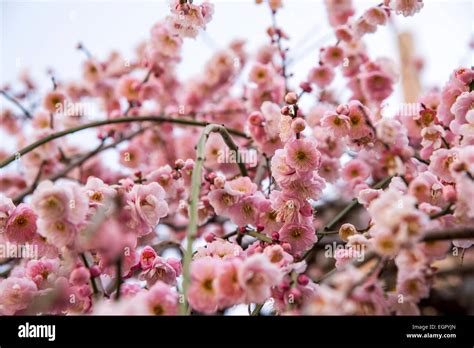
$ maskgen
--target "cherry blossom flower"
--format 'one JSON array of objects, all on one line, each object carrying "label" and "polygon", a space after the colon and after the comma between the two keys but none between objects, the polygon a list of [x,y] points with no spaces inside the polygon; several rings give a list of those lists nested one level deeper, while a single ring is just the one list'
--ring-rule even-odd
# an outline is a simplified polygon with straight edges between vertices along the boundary
[{"label": "cherry blossom flower", "polygon": [[6,235],[9,241],[20,243],[24,243],[28,241],[31,241],[36,232],[37,228],[36,223],[37,217],[34,211],[30,207],[23,203],[22,203],[13,210],[11,212],[5,226],[6,230]]},{"label": "cherry blossom flower", "polygon": [[271,293],[271,287],[276,285],[280,282],[282,275],[278,267],[271,263],[265,255],[259,254],[254,254],[244,260],[238,271],[238,276],[239,282],[243,290],[244,290],[246,302],[250,303],[251,302],[262,303],[270,297]]},{"label": "cherry blossom flower", "polygon": [[3,315],[12,315],[22,310],[26,309],[33,299],[37,292],[37,288],[34,282],[26,278],[10,277],[9,278],[0,280],[0,313]]},{"label": "cherry blossom flower", "polygon": [[316,233],[313,229],[306,225],[292,223],[294,224],[287,224],[283,226],[279,233],[281,241],[288,242],[291,246],[291,250],[294,255],[307,250],[317,241]]}]

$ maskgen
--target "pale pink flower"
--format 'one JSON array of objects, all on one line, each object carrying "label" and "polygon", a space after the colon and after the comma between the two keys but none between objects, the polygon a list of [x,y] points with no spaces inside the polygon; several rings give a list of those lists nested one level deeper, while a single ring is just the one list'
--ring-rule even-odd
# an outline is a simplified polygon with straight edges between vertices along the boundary
[{"label": "pale pink flower", "polygon": [[149,173],[146,177],[148,182],[157,181],[166,192],[166,197],[172,199],[177,198],[182,188],[182,181],[173,179],[173,170],[170,165],[166,165],[159,168]]},{"label": "pale pink flower", "polygon": [[198,248],[194,257],[195,259],[209,256],[210,257],[222,259],[231,259],[235,257],[241,256],[243,250],[238,244],[229,242],[230,241],[220,239],[216,239],[216,240],[210,243],[205,246]]},{"label": "pale pink flower", "polygon": [[269,258],[270,262],[275,264],[279,267],[283,267],[293,262],[293,257],[282,248],[281,245],[270,245],[264,249],[264,254]]},{"label": "pale pink flower", "polygon": [[31,203],[34,210],[38,215],[40,219],[53,220],[59,220],[64,219],[73,224],[77,224],[83,222],[86,216],[88,209],[88,200],[85,194],[79,185],[75,183],[68,183],[54,184],[50,181],[42,181],[34,191]]},{"label": "pale pink flower", "polygon": [[62,219],[54,220],[52,219],[48,220],[40,219],[37,224],[38,226],[38,233],[45,238],[46,238],[47,242],[59,248],[66,246],[70,246],[74,242],[77,232],[77,230],[75,226],[66,220],[60,220]]},{"label": "pale pink flower", "polygon": [[382,71],[370,71],[359,75],[362,90],[367,98],[375,102],[380,102],[390,96],[393,91],[393,81],[392,77],[388,74]]},{"label": "pale pink flower", "polygon": [[196,38],[199,32],[198,27],[191,24],[186,20],[184,16],[181,15],[177,16],[169,16],[165,17],[165,21],[169,27],[170,33],[177,36],[182,37]]},{"label": "pale pink flower", "polygon": [[11,212],[9,217],[6,223],[6,236],[9,241],[21,244],[26,242],[31,241],[36,233],[37,228],[36,223],[37,217],[35,213],[27,204],[21,203]]},{"label": "pale pink flower", "polygon": [[442,137],[444,137],[445,133],[444,128],[439,125],[431,125],[431,126],[424,128],[421,133],[422,137],[423,138],[421,143],[423,147],[428,148],[435,150],[441,147],[442,143]]},{"label": "pale pink flower", "polygon": [[273,75],[274,73],[271,67],[268,65],[263,64],[259,63],[255,63],[252,67],[249,73],[249,81],[255,83],[260,87],[265,87],[271,84],[273,80]]},{"label": "pale pink flower", "polygon": [[256,192],[257,188],[257,185],[251,181],[252,180],[248,177],[240,177],[226,182],[224,186],[225,189],[232,195],[238,196],[238,197],[246,195],[250,195]]},{"label": "pale pink flower", "polygon": [[238,200],[238,196],[230,194],[228,190],[222,189],[218,189],[216,190],[212,190],[208,195],[209,201],[215,211],[217,215],[227,215],[230,209]]},{"label": "pale pink flower", "polygon": [[400,122],[394,119],[384,117],[378,121],[375,125],[376,130],[377,138],[383,142],[388,145],[392,145],[397,147],[408,146],[408,141],[405,129]]},{"label": "pale pink flower", "polygon": [[150,314],[161,316],[166,315],[177,315],[178,307],[178,294],[171,287],[160,281],[158,281],[146,292],[142,295],[145,302],[147,308]]},{"label": "pale pink flower", "polygon": [[150,269],[153,265],[154,261],[157,256],[156,252],[153,248],[149,246],[145,246],[141,251],[139,256],[140,264],[142,270],[146,270]]},{"label": "pale pink flower", "polygon": [[446,149],[442,148],[433,152],[430,158],[429,170],[436,175],[442,180],[448,182],[454,182],[454,178],[451,172],[451,165],[456,161],[457,157],[457,151],[454,149]]},{"label": "pale pink flower", "polygon": [[466,116],[469,111],[474,109],[474,91],[469,92],[464,92],[460,95],[459,95],[454,103],[451,107],[451,111],[454,115],[456,119],[460,124],[466,122]]},{"label": "pale pink flower", "polygon": [[207,314],[217,311],[218,305],[217,278],[218,272],[221,262],[217,259],[209,257],[203,257],[192,261],[191,266],[191,283],[188,292],[188,300],[192,308],[200,312]]},{"label": "pale pink flower", "polygon": [[[91,273],[89,269],[85,267],[81,266],[78,266],[80,267],[76,267],[70,274],[69,277],[69,281],[72,285],[77,286],[81,286],[88,285],[90,281],[91,277]],[[49,276],[49,271],[48,274]]]},{"label": "pale pink flower", "polygon": [[311,227],[303,224],[289,223],[290,224],[285,224],[279,232],[280,240],[284,242],[288,242],[291,246],[291,251],[293,255],[296,255],[307,250],[311,247],[316,243],[317,239],[315,230]]},{"label": "pale pink flower", "polygon": [[361,17],[355,22],[354,27],[354,32],[356,35],[356,37],[360,38],[366,34],[372,33],[376,32],[377,28],[377,26],[372,24],[367,21],[365,17]]},{"label": "pale pink flower", "polygon": [[406,17],[411,16],[420,11],[424,4],[423,5],[423,0],[391,0],[390,2],[390,6],[394,9],[397,14],[401,14]]},{"label": "pale pink flower", "polygon": [[148,49],[148,57],[151,61],[155,61],[160,55],[170,58],[171,57],[176,57],[181,49],[182,45],[182,38],[171,33],[168,26],[163,23],[157,23],[152,27],[151,32],[151,45]]},{"label": "pale pink flower", "polygon": [[153,261],[152,266],[143,270],[139,277],[140,280],[145,280],[149,288],[158,281],[161,281],[169,285],[174,286],[176,285],[176,278],[178,275],[173,267],[163,258],[159,256],[156,256]]},{"label": "pale pink flower", "polygon": [[282,273],[278,267],[269,261],[268,257],[262,254],[253,254],[244,260],[238,271],[238,277],[240,285],[245,293],[245,299],[246,303],[262,303],[271,296],[271,288],[279,283],[282,278]]},{"label": "pale pink flower", "polygon": [[19,311],[27,308],[33,299],[37,292],[37,288],[34,282],[26,278],[9,277],[9,278],[0,280],[0,314],[5,315],[13,315]]},{"label": "pale pink flower", "polygon": [[52,113],[60,112],[63,108],[64,103],[66,99],[65,95],[61,92],[57,91],[52,91],[48,93],[47,93],[43,101],[43,107],[48,111]]},{"label": "pale pink flower", "polygon": [[287,160],[287,152],[282,149],[278,149],[275,153],[271,161],[271,166],[272,174],[274,178],[278,184],[287,183],[299,177],[297,173],[296,169],[290,166]]},{"label": "pale pink flower", "polygon": [[328,65],[324,64],[317,67],[311,69],[308,76],[308,81],[315,84],[320,88],[322,89],[326,87],[331,83],[334,78],[335,74],[333,69]]},{"label": "pale pink flower", "polygon": [[408,273],[401,273],[404,275],[400,277],[400,273],[398,274],[397,279],[397,292],[409,298],[417,300],[428,297],[429,293],[429,288],[426,280],[423,274],[419,271],[414,270]]},{"label": "pale pink flower", "polygon": [[374,6],[374,7],[369,8],[363,15],[366,21],[371,25],[383,25],[387,22],[388,18],[388,14],[386,10],[382,7],[378,6]]},{"label": "pale pink flower", "polygon": [[247,224],[255,224],[259,212],[257,208],[260,201],[264,199],[263,195],[261,194],[242,198],[239,202],[232,206],[229,210],[229,216],[234,223],[240,226],[244,226]]},{"label": "pale pink flower", "polygon": [[335,264],[336,269],[340,270],[354,259],[355,259],[360,256],[360,251],[354,248],[339,248],[341,249],[337,249],[334,253],[334,257],[336,261]]},{"label": "pale pink flower", "polygon": [[348,43],[352,41],[354,37],[354,34],[351,28],[347,25],[341,25],[337,27],[336,26],[335,33],[337,39]]},{"label": "pale pink flower", "polygon": [[331,26],[336,26],[344,24],[348,21],[349,17],[355,13],[352,0],[325,0],[325,2],[327,9]]},{"label": "pale pink flower", "polygon": [[284,223],[296,223],[300,221],[300,216],[302,212],[306,211],[305,207],[310,207],[309,203],[305,200],[302,200],[292,192],[273,190],[270,195],[272,206],[276,212],[276,221]]},{"label": "pale pink flower", "polygon": [[1,193],[0,194],[0,234],[4,233],[5,231],[7,222],[9,217],[11,213],[15,208],[15,206],[10,198]]},{"label": "pale pink flower", "polygon": [[319,151],[316,148],[316,143],[310,137],[305,139],[295,139],[285,145],[286,153],[286,160],[289,165],[299,171],[303,172],[316,170],[319,167],[321,155]]},{"label": "pale pink flower", "polygon": [[147,185],[135,185],[128,194],[128,204],[126,208],[130,209],[132,216],[132,220],[139,225],[144,222],[148,227],[153,228],[159,223],[160,219],[168,214],[168,205],[165,199],[165,192],[161,186],[155,182],[153,182]]},{"label": "pale pink flower", "polygon": [[219,267],[215,286],[218,294],[218,298],[219,308],[224,308],[232,306],[240,302],[243,298],[244,292],[239,283],[238,272],[240,266],[242,262],[239,258],[233,258],[224,261]]},{"label": "pale pink flower", "polygon": [[357,159],[353,159],[346,163],[342,169],[341,174],[342,178],[347,181],[350,181],[358,179],[366,180],[370,175],[370,167],[363,161]]},{"label": "pale pink flower", "polygon": [[106,184],[100,179],[92,176],[90,176],[87,180],[84,190],[89,199],[89,204],[95,205],[99,205],[105,203],[109,199],[113,198],[116,194],[116,192],[113,188]]},{"label": "pale pink flower", "polygon": [[334,67],[339,66],[337,65],[341,64],[344,59],[344,50],[339,46],[329,46],[323,49],[321,56],[321,59],[323,63],[328,64]]},{"label": "pale pink flower", "polygon": [[31,260],[27,263],[26,268],[26,276],[33,281],[34,281],[38,289],[44,289],[52,285],[57,276],[57,274],[59,267],[59,259],[46,259],[44,258],[39,260]]},{"label": "pale pink flower", "polygon": [[281,185],[284,189],[292,192],[301,199],[311,199],[318,200],[322,195],[323,190],[326,185],[325,180],[314,171],[313,172],[308,172],[298,173],[298,176],[293,180],[286,183],[282,183]]},{"label": "pale pink flower", "polygon": [[369,109],[365,106],[358,100],[351,100],[348,104],[350,124],[351,125],[349,135],[352,138],[358,139],[362,137],[367,135],[370,131],[369,127],[367,126],[367,122],[366,118],[370,117],[370,113]]},{"label": "pale pink flower", "polygon": [[326,181],[330,183],[334,183],[339,177],[340,166],[340,162],[339,159],[335,158],[330,158],[329,156],[323,155],[322,154],[320,167],[318,171],[319,175]]},{"label": "pale pink flower", "polygon": [[2,109],[0,112],[0,127],[1,127],[9,134],[13,135],[17,134],[20,130],[20,125],[18,117],[9,109]]},{"label": "pale pink flower", "polygon": [[373,200],[379,197],[381,190],[367,189],[365,189],[358,192],[358,199],[359,203],[363,205],[364,207],[368,207]]},{"label": "pale pink flower", "polygon": [[141,84],[139,80],[137,78],[130,76],[123,76],[119,81],[117,87],[117,91],[118,95],[125,98],[129,101],[131,101],[138,100],[139,96],[139,92]]},{"label": "pale pink flower", "polygon": [[327,112],[321,120],[321,126],[329,130],[334,136],[338,137],[342,137],[348,134],[350,127],[350,120],[348,116],[331,112]]}]

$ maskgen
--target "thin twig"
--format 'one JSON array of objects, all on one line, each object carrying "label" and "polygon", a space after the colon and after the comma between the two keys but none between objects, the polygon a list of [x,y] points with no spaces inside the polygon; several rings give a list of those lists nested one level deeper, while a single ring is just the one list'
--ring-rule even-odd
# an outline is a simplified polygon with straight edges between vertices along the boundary
[{"label": "thin twig", "polygon": [[0,90],[0,94],[2,94],[6,99],[10,101],[18,107],[24,114],[27,118],[33,118],[32,114],[15,98],[9,94],[5,91],[4,90]]}]

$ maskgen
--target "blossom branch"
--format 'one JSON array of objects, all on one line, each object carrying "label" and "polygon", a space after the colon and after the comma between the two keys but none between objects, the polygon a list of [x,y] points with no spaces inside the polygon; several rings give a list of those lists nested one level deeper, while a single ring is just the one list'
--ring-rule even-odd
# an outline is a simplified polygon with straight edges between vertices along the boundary
[{"label": "blossom branch", "polygon": [[[27,146],[8,157],[0,163],[0,168],[5,167],[19,157],[24,155],[45,144],[51,141],[69,134],[75,133],[82,130],[107,125],[124,123],[141,122],[173,123],[183,125],[188,125],[192,126],[205,127],[209,125],[209,122],[204,122],[184,119],[182,118],[171,118],[163,116],[141,116],[137,117],[126,117],[114,119],[110,119],[93,122],[68,129],[51,134]],[[228,133],[239,137],[248,138],[248,136],[244,133],[234,129],[228,129],[223,126],[220,127],[225,128]]]},{"label": "blossom branch", "polygon": [[5,91],[4,90],[0,90],[0,94],[2,94],[6,99],[10,101],[18,107],[23,112],[26,117],[30,119],[33,118],[32,114],[15,98],[9,94]]},{"label": "blossom branch", "polygon": [[[53,182],[57,180],[66,176],[69,172],[75,168],[80,166],[93,157],[98,154],[104,151],[115,147],[121,143],[125,141],[129,140],[145,131],[145,128],[143,128],[125,137],[123,137],[114,142],[104,147],[102,142],[97,148],[87,154],[76,160],[71,162],[68,166],[56,174],[46,179]],[[36,189],[38,183],[36,180],[32,185],[13,198],[13,203],[17,204],[23,200],[26,196],[30,194]]]}]

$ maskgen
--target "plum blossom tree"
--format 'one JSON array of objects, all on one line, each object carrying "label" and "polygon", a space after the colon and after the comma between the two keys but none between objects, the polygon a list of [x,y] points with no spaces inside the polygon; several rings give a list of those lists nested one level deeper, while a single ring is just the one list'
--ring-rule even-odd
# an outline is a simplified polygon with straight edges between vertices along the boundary
[{"label": "plum blossom tree", "polygon": [[[264,307],[267,314],[329,314],[360,315],[421,314],[424,301],[437,308],[430,295],[442,274],[457,274],[473,268],[471,264],[461,264],[456,257],[472,246],[474,234],[474,70],[469,67],[456,68],[444,86],[420,96],[417,109],[387,117],[383,113],[384,102],[393,92],[398,76],[390,59],[370,57],[363,44],[364,36],[375,32],[394,16],[412,17],[423,8],[422,0],[386,0],[365,10],[359,17],[351,0],[325,0],[329,22],[337,41],[320,49],[319,58],[298,86],[294,86],[287,58],[288,35],[277,23],[277,14],[285,9],[282,1],[255,1],[268,9],[273,21],[267,32],[269,41],[252,56],[245,51],[245,42],[236,40],[212,56],[198,77],[181,82],[176,75],[184,40],[195,38],[212,19],[214,8],[210,2],[172,0],[169,15],[152,27],[147,41],[139,47],[135,59],[126,65],[118,52],[101,61],[80,44],[77,48],[85,53],[82,78],[76,81],[53,81],[53,88],[42,95],[29,75],[21,76],[21,91],[5,85],[0,93],[13,103],[12,108],[1,111],[1,127],[16,139],[16,153],[0,152],[0,246],[29,247],[36,251],[34,257],[1,257],[0,314],[107,314],[132,315],[221,314],[236,305],[247,305],[251,315],[259,315]],[[99,145],[90,152],[68,141],[68,135],[94,128]],[[244,152],[258,151],[257,165],[222,160],[222,151]],[[341,71],[351,97],[342,101],[330,88],[336,72]],[[114,149],[120,156],[118,169],[109,169],[102,153]],[[81,105],[94,104],[104,118],[92,121]],[[332,207],[323,190],[330,190],[344,203]],[[24,106],[33,95],[42,101],[34,111]],[[311,108],[302,107],[301,99],[313,96]],[[238,81],[246,66],[249,71],[242,88]]]}]

